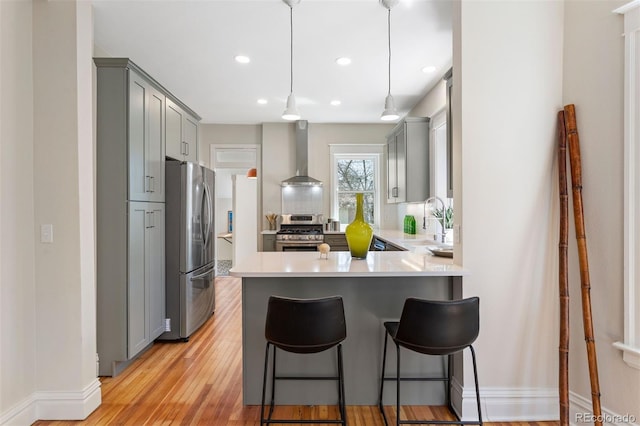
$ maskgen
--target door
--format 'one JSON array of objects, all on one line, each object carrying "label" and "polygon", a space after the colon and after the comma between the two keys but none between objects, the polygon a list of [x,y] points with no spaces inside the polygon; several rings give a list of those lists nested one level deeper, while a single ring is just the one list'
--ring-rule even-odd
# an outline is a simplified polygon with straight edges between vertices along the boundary
[{"label": "door", "polygon": [[181,216],[182,225],[181,229],[185,231],[181,239],[181,251],[183,255],[181,261],[181,272],[186,273],[212,262],[214,258],[213,225],[213,190],[214,180],[212,171],[194,163],[182,163],[181,180],[183,184],[183,190],[181,204],[183,210]]},{"label": "door", "polygon": [[164,122],[165,118],[164,109],[165,98],[163,94],[153,88],[143,79],[133,72],[129,70],[129,104],[128,149],[129,171],[129,200],[164,202],[164,167],[165,153]]},{"label": "door", "polygon": [[215,265],[211,264],[203,268],[199,269],[187,274],[181,275],[181,286],[180,338],[187,338],[205,322],[213,313],[215,309],[215,291],[214,287]]},{"label": "door", "polygon": [[144,201],[148,200],[147,187],[146,159],[147,121],[147,94],[148,84],[133,72],[129,72],[129,98],[128,103],[129,109],[128,138],[129,174],[128,178],[129,190],[129,200]]},{"label": "door", "polygon": [[183,131],[183,112],[176,104],[169,99],[166,99],[166,156],[179,160],[183,160],[183,141],[182,137]]},{"label": "door", "polygon": [[128,260],[127,312],[127,355],[130,359],[150,343],[148,317],[149,307],[147,298],[146,279],[147,272],[146,251],[146,231],[151,222],[146,207],[147,203],[141,202],[129,202]]},{"label": "door", "polygon": [[148,272],[149,311],[150,339],[152,341],[163,333],[166,315],[165,280],[165,212],[163,203],[149,203],[148,211],[150,222],[147,228],[147,237],[146,235]]},{"label": "door", "polygon": [[395,137],[396,141],[396,172],[397,176],[396,181],[397,189],[396,202],[400,203],[407,201],[407,149],[406,126],[402,126]]},{"label": "door", "polygon": [[183,141],[184,143],[182,147],[183,151],[183,158],[188,161],[196,162],[198,157],[197,155],[198,143],[197,145],[198,137],[198,122],[194,119],[185,113],[183,116]]},{"label": "door", "polygon": [[160,92],[148,86],[148,140],[146,146],[145,174],[147,179],[147,190],[149,194],[148,201],[164,202],[164,185],[165,181],[164,174],[165,150],[164,128],[165,126],[165,96]]}]

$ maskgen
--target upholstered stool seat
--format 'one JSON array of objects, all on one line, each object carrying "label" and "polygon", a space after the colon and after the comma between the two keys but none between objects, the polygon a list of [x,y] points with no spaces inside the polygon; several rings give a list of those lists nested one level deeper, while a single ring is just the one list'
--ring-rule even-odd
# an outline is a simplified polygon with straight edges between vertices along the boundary
[{"label": "upholstered stool seat", "polygon": [[[268,302],[265,330],[266,346],[263,381],[261,411],[261,424],[288,423],[346,424],[346,414],[344,396],[344,380],[341,342],[346,338],[346,325],[342,298],[338,296],[315,299],[296,299],[271,296]],[[272,419],[275,403],[275,383],[279,380],[333,380],[337,382],[338,404],[341,419],[329,420],[320,420]],[[337,376],[324,377],[312,376],[277,376],[276,371],[276,353],[278,349],[291,353],[302,354],[309,354],[322,352],[335,347],[337,354]],[[273,346],[271,377],[271,398],[268,412],[265,417],[265,403],[269,354]]]},{"label": "upholstered stool seat", "polygon": [[[396,380],[396,425],[405,424],[482,424],[482,420],[475,352],[472,345],[479,333],[479,298],[473,297],[468,299],[449,301],[433,301],[414,298],[407,298],[399,321],[384,322],[385,334],[379,402],[379,407],[385,423],[388,425],[383,403],[384,380]],[[450,391],[452,355],[465,349],[469,348],[472,355],[478,415],[478,421],[452,421],[431,419],[417,420],[401,420],[400,411],[401,404],[400,393],[400,382],[406,380],[443,381],[447,382],[447,402],[450,403]],[[400,347],[426,355],[446,355],[449,359],[446,377],[400,377]],[[385,377],[385,370],[388,335],[392,338],[396,346],[396,372],[394,377]]]}]

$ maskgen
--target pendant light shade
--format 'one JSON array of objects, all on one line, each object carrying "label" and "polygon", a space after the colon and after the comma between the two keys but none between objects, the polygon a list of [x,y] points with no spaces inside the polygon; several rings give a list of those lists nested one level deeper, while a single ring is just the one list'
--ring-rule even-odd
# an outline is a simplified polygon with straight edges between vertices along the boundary
[{"label": "pendant light shade", "polygon": [[381,116],[381,120],[385,121],[389,121],[398,120],[399,116],[396,109],[394,100],[392,95],[388,94],[385,100],[385,107],[383,112]]},{"label": "pendant light shade", "polygon": [[293,6],[299,3],[301,0],[283,0],[283,2],[289,6],[290,10],[290,93],[287,100],[286,108],[281,117],[286,120],[297,120],[301,118],[296,106],[295,97],[293,91]]},{"label": "pendant light shade", "polygon": [[386,8],[388,12],[388,61],[388,93],[385,102],[384,110],[381,116],[381,120],[386,121],[398,120],[399,115],[396,109],[394,100],[391,94],[391,37],[390,22],[391,10],[398,2],[398,0],[380,0],[381,5]]},{"label": "pendant light shade", "polygon": [[300,119],[300,115],[297,109],[296,104],[294,93],[290,93],[287,99],[286,109],[283,113],[282,118],[286,120],[296,120]]}]

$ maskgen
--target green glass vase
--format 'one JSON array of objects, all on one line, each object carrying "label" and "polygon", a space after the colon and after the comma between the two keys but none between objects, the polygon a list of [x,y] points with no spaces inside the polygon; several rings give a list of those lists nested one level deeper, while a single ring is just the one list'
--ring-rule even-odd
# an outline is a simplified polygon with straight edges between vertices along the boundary
[{"label": "green glass vase", "polygon": [[346,227],[345,234],[346,238],[352,258],[363,259],[367,257],[373,234],[373,228],[364,220],[363,209],[363,193],[356,193],[356,212],[354,220]]}]

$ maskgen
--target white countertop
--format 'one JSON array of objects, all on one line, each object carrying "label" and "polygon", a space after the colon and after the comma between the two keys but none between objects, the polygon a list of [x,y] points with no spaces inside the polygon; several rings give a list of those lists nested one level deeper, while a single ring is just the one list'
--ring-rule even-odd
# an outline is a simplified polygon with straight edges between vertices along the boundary
[{"label": "white countertop", "polygon": [[353,277],[438,276],[462,276],[466,273],[461,266],[453,264],[452,259],[436,257],[429,254],[423,254],[405,251],[389,252],[372,252],[368,252],[367,259],[352,259],[349,252],[329,252],[328,259],[320,256],[320,252],[259,252],[250,256],[230,270],[231,276],[248,277],[329,277],[349,276]]}]

